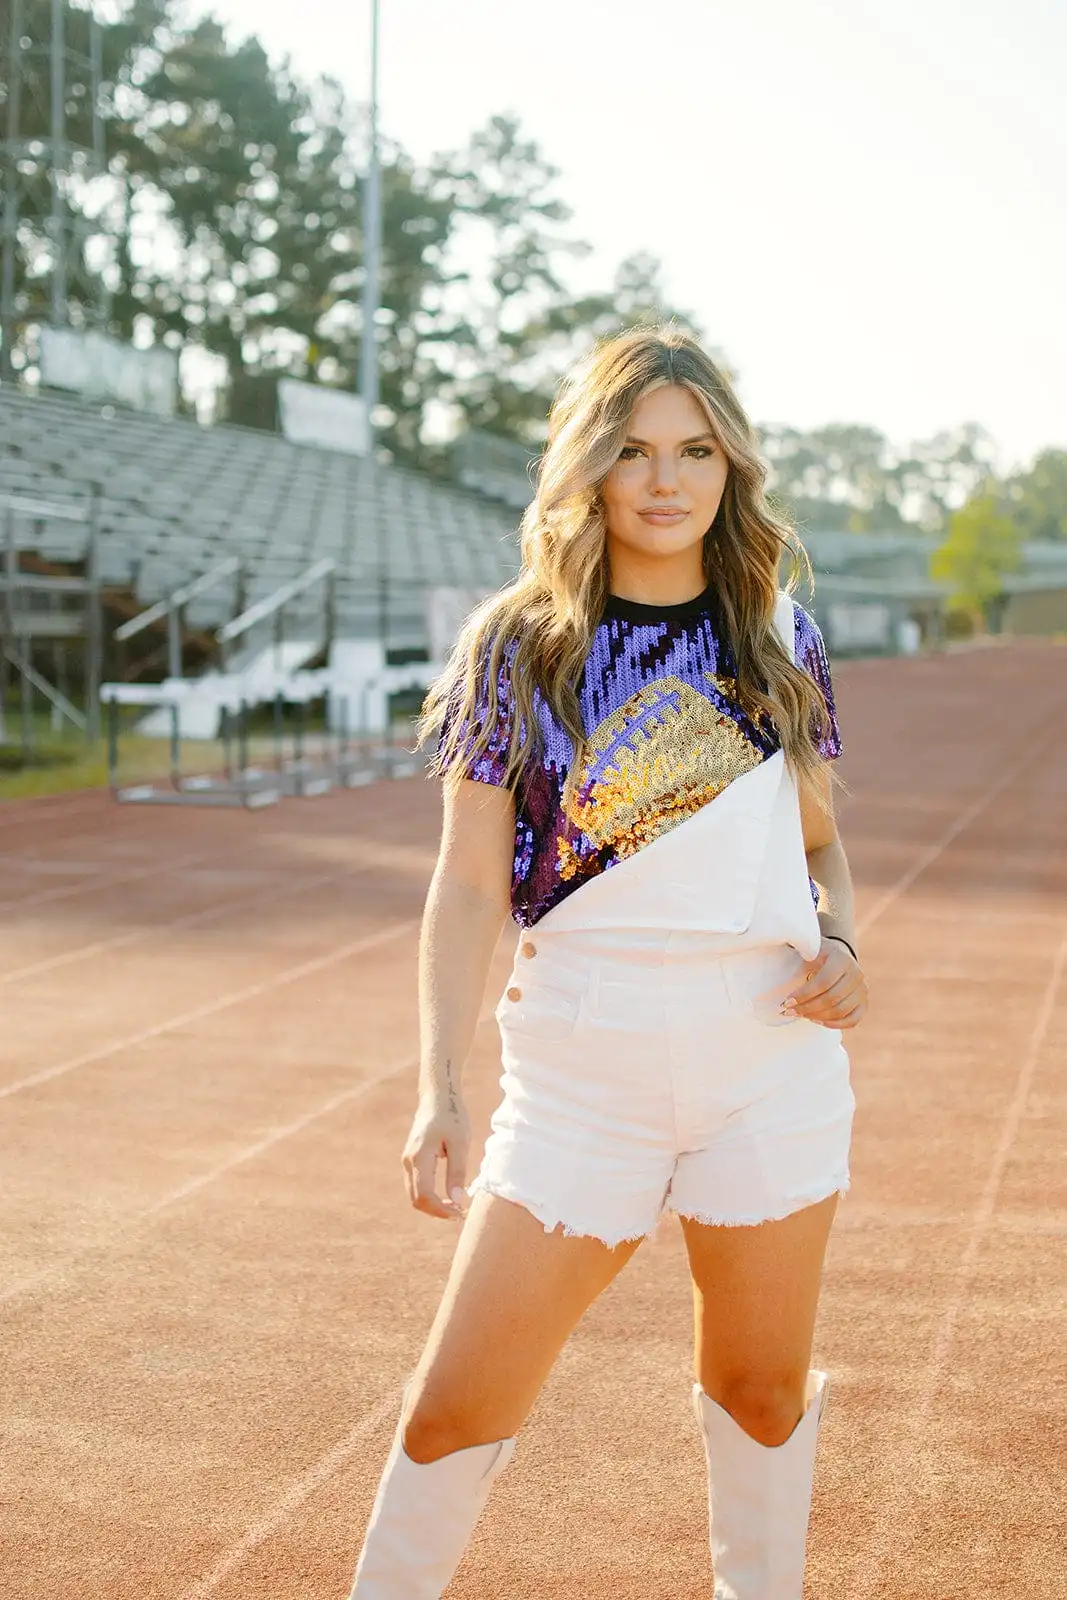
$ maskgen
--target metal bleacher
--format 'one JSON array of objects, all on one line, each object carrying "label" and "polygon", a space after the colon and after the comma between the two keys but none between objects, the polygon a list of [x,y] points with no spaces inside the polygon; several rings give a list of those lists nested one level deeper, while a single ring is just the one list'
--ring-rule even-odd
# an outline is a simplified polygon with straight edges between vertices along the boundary
[{"label": "metal bleacher", "polygon": [[[390,649],[417,649],[426,643],[422,594],[433,585],[496,588],[518,569],[514,510],[476,494],[379,461],[291,443],[279,436],[225,424],[212,426],[19,393],[0,389],[0,469],[6,492],[85,501],[93,484],[101,487],[96,520],[101,578],[105,586],[129,586],[142,606],[150,607],[230,554],[242,561],[247,605],[265,598],[318,560],[330,557],[337,568],[335,628],[339,637],[378,635],[384,622]],[[47,560],[66,563],[81,556],[69,523],[43,518],[19,542]],[[224,593],[209,590],[190,604],[187,619],[191,626],[214,629],[230,620]]]},{"label": "metal bleacher", "polygon": [[[122,597],[128,618],[112,639],[157,638],[164,620],[168,629],[166,679],[154,685],[125,680],[103,684],[101,695],[113,731],[119,706],[136,709],[138,733],[180,739],[217,724],[221,739],[257,705],[325,703],[329,736],[340,726],[372,737],[388,772],[404,767],[388,744],[390,697],[434,675],[430,596],[475,595],[504,585],[519,569],[516,505],[375,459],[293,443],[277,435],[225,424],[212,426],[26,392],[0,387],[0,496],[8,496],[7,542],[13,551],[59,568],[86,560],[85,526],[91,526],[94,569],[103,590]],[[181,677],[183,629],[215,641],[209,668],[196,680]],[[202,800],[242,799],[247,786],[212,781],[196,789]],[[170,792],[138,786],[137,799],[186,796],[175,754]],[[354,756],[335,763],[346,782],[367,781]],[[300,758],[288,792],[312,792]],[[233,582],[211,581],[220,563],[233,565]]]}]

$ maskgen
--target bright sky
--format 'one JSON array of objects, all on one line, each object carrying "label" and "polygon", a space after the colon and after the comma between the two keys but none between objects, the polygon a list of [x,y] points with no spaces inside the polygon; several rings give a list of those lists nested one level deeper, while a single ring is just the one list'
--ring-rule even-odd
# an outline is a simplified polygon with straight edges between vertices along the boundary
[{"label": "bright sky", "polygon": [[[808,427],[831,421],[872,423],[900,445],[971,419],[987,427],[1002,449],[1004,466],[1050,444],[1067,449],[1067,122],[1061,103],[1067,72],[1067,4],[1058,0],[703,0],[534,0],[381,0],[381,128],[419,159],[458,144],[493,113],[513,110],[562,173],[559,187],[608,282],[620,257],[647,248],[661,257],[674,303],[693,311],[739,374],[740,397],[755,420]],[[238,34],[257,33],[273,58],[287,53],[302,76],[329,71],[360,100],[369,92],[369,0],[218,0],[209,8]]]}]

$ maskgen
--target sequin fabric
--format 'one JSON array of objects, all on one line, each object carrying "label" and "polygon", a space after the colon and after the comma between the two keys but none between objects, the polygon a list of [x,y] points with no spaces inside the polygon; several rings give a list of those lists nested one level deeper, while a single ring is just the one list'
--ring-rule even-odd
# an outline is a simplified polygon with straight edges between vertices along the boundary
[{"label": "sequin fabric", "polygon": [[[512,917],[522,927],[532,927],[545,913],[591,878],[621,862],[717,797],[731,782],[774,754],[781,744],[772,723],[752,718],[738,701],[735,662],[717,616],[712,591],[678,606],[652,607],[609,597],[586,660],[579,686],[579,701],[587,740],[586,759],[573,802],[565,808],[562,791],[575,754],[573,742],[537,693],[534,708],[543,739],[540,761],[528,762],[516,791],[516,828],[512,880]],[[818,746],[825,760],[842,753],[829,664],[820,629],[806,609],[794,601],[797,661],[823,690],[829,724]],[[500,718],[490,748],[464,769],[464,775],[482,783],[502,784],[510,728],[509,659],[506,655],[495,689]],[[487,713],[491,687],[486,682],[475,716],[479,724]]]}]

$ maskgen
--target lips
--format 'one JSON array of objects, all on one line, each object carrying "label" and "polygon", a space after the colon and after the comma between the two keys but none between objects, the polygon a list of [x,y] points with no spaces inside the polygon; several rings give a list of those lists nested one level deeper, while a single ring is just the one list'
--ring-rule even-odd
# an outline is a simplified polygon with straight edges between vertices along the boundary
[{"label": "lips", "polygon": [[680,508],[647,508],[638,512],[642,519],[654,524],[663,525],[671,525],[681,521],[689,515],[688,511]]}]

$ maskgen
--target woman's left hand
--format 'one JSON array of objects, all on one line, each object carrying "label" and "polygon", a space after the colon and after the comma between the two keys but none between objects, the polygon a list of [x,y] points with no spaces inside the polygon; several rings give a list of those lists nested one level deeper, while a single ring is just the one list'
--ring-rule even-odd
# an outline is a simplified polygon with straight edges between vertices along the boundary
[{"label": "woman's left hand", "polygon": [[806,966],[806,978],[797,985],[781,1004],[782,1015],[802,1017],[824,1026],[839,1029],[855,1028],[868,1008],[868,990],[860,965],[840,940],[824,936],[821,941],[819,955]]}]

